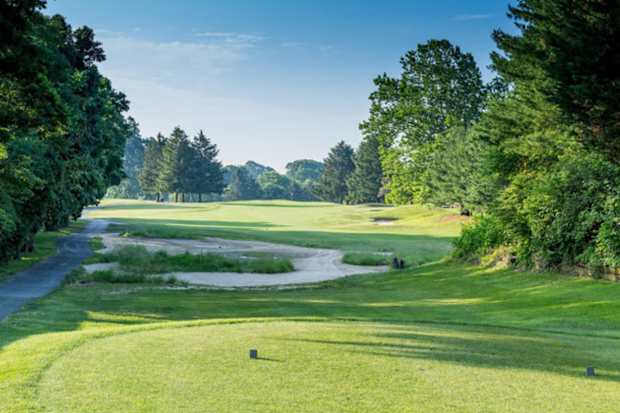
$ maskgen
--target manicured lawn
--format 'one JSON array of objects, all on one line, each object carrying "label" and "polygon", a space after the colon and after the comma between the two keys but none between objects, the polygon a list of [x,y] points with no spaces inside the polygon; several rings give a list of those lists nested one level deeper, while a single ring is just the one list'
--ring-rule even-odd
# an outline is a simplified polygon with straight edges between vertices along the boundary
[{"label": "manicured lawn", "polygon": [[[346,206],[326,203],[277,201],[262,201],[192,204],[159,204],[152,202],[126,201],[108,201],[102,203],[102,207],[89,212],[89,217],[108,219],[123,225],[115,227],[120,231],[127,231],[130,235],[173,238],[198,238],[207,236],[264,241],[322,248],[334,248],[349,252],[392,252],[406,259],[407,264],[434,261],[450,253],[452,240],[459,232],[462,224],[455,210],[435,209],[419,206],[393,207],[359,206]],[[391,225],[376,225],[371,219],[386,216],[400,218]]]},{"label": "manicured lawn", "polygon": [[7,278],[12,274],[23,270],[56,253],[56,242],[58,238],[83,229],[86,223],[85,221],[78,221],[71,223],[68,227],[55,231],[42,231],[35,236],[35,250],[30,253],[23,253],[19,259],[9,261],[8,263],[0,264],[0,280]]},{"label": "manicured lawn", "polygon": [[[189,411],[194,412],[284,411],[315,412],[339,411],[544,412],[618,411],[620,390],[620,284],[554,275],[484,269],[450,262],[440,262],[386,274],[350,277],[303,289],[283,290],[216,291],[145,285],[106,284],[70,285],[33,304],[0,324],[0,411],[115,412]],[[364,231],[368,214],[362,207],[324,207],[325,223],[321,230],[327,243],[351,246],[341,234],[356,234],[376,246],[371,230]],[[404,235],[391,243],[392,248],[415,248],[419,240],[406,242],[407,230],[395,226],[372,227],[380,237]],[[252,237],[283,237],[275,231],[255,229]],[[431,211],[428,219],[437,227],[441,221],[441,211]],[[403,224],[416,238],[416,226],[403,215]],[[595,366],[597,377],[584,377],[585,366]],[[257,348],[262,359],[249,360],[248,349]],[[210,231],[212,224],[195,225],[191,231]],[[242,226],[232,231],[232,237],[250,229]],[[349,215],[361,214],[357,226]],[[341,233],[338,222],[350,227]],[[290,226],[303,233],[300,223]],[[446,231],[442,242],[454,235]],[[425,226],[420,218],[418,228],[422,232]],[[182,224],[171,224],[172,229],[183,228]],[[411,208],[412,217],[420,210]]]}]

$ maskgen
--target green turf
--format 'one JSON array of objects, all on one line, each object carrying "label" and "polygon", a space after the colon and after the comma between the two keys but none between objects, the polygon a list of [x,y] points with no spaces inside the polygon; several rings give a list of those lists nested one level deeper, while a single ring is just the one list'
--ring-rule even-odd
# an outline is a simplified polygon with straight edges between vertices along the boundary
[{"label": "green turf", "polygon": [[83,229],[86,223],[85,221],[77,221],[71,223],[68,227],[55,231],[43,231],[38,233],[35,237],[35,248],[33,252],[29,253],[23,253],[19,259],[12,260],[7,263],[0,264],[0,281],[17,272],[24,270],[46,258],[56,253],[57,249],[56,245],[58,238],[62,237]]},{"label": "green turf", "polygon": [[[335,411],[548,412],[618,411],[620,393],[620,285],[609,282],[575,278],[554,274],[536,274],[486,269],[449,262],[440,262],[382,275],[355,276],[304,289],[252,291],[219,291],[127,284],[69,285],[32,305],[0,324],[0,411],[121,412],[193,411],[198,412],[281,411],[318,412]],[[321,228],[329,242],[349,246],[334,222],[348,221],[343,215],[359,213],[356,207],[317,206],[332,223]],[[407,233],[398,225],[408,225],[414,239],[417,234],[405,215],[392,228],[375,227],[379,237],[389,231]],[[432,211],[429,217],[435,227],[448,221],[435,218],[443,211]],[[247,350],[256,346],[262,359],[250,361]],[[596,366],[597,377],[584,377],[585,366]],[[268,214],[277,208],[296,208],[273,205]],[[361,232],[372,243],[372,234]]]},{"label": "green turf", "polygon": [[[461,224],[456,210],[436,209],[420,206],[388,207],[366,206],[346,206],[326,203],[277,201],[260,201],[196,204],[159,204],[152,202],[126,201],[109,201],[102,203],[102,207],[89,212],[89,217],[109,219],[123,225],[115,226],[114,231],[127,231],[129,235],[174,238],[198,238],[207,236],[255,240],[298,245],[310,247],[333,248],[354,252],[390,252],[405,258],[408,263],[418,264],[438,260],[451,252],[451,242],[460,230]],[[400,219],[392,225],[379,226],[372,222],[372,218],[391,215]]]}]

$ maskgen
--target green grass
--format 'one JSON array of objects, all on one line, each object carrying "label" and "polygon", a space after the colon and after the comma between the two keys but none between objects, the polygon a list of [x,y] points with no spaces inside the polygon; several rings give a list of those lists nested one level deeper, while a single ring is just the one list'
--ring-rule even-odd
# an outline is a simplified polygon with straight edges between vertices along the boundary
[{"label": "green grass", "polygon": [[347,264],[367,266],[378,266],[389,265],[393,257],[389,255],[379,254],[364,253],[350,252],[344,254],[342,261]]},{"label": "green grass", "polygon": [[[255,411],[323,412],[328,411],[435,411],[448,412],[617,411],[620,399],[620,284],[553,274],[520,273],[509,270],[493,270],[449,262],[439,262],[387,274],[350,277],[307,288],[288,290],[217,291],[137,284],[70,284],[0,323],[0,411],[121,412],[217,411],[222,412]],[[351,246],[350,238],[339,236],[356,232],[374,246],[371,232],[362,232],[368,214],[364,211],[356,227],[350,216],[365,208],[320,206],[327,223],[321,228],[327,243]],[[388,235],[405,235],[404,224],[416,239],[416,229],[405,213]],[[394,249],[414,248],[421,243],[392,240]],[[261,360],[249,360],[248,349],[257,347]],[[584,377],[585,366],[595,366],[597,377]],[[435,226],[442,211],[431,211],[428,218]],[[297,208],[276,204],[263,214],[276,214],[275,209]],[[348,230],[341,232],[338,222],[350,221]],[[378,237],[386,237],[386,228],[375,227]],[[421,233],[425,229],[423,219],[417,219]],[[210,232],[210,223],[199,231]],[[204,220],[213,220],[205,211]],[[412,217],[420,210],[411,208]]]},{"label": "green grass", "polygon": [[216,254],[193,254],[189,253],[170,255],[165,251],[148,252],[145,247],[138,245],[119,246],[109,253],[95,255],[85,262],[90,263],[105,263],[118,262],[120,271],[126,273],[140,275],[145,275],[175,272],[227,272],[250,273],[264,273],[268,274],[290,272],[295,270],[290,259],[265,256],[250,259],[234,258]]},{"label": "green grass", "polygon": [[[89,212],[89,217],[109,219],[122,225],[115,226],[114,230],[136,236],[175,238],[188,238],[217,237],[263,241],[321,248],[329,248],[366,253],[388,252],[404,258],[406,262],[416,265],[437,260],[450,253],[454,237],[459,233],[462,224],[456,210],[438,209],[421,206],[388,207],[368,206],[349,206],[312,202],[265,201],[214,203],[160,204],[153,202],[115,200],[103,202],[102,207]],[[390,216],[399,218],[392,226],[377,226],[371,219],[382,216]]]},{"label": "green grass", "polygon": [[29,253],[23,253],[19,259],[12,260],[7,263],[0,263],[0,281],[7,278],[14,273],[24,270],[37,263],[55,254],[57,250],[56,242],[60,238],[82,230],[87,223],[84,221],[77,221],[71,223],[68,227],[55,231],[43,231],[38,233],[35,237],[34,244],[35,248],[33,252]]}]

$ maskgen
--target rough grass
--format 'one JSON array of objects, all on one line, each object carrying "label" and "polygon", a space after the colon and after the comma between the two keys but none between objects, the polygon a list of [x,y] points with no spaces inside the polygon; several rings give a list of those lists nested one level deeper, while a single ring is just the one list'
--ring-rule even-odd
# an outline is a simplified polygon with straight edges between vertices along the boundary
[{"label": "rough grass", "polygon": [[193,254],[187,253],[174,255],[170,255],[165,251],[149,252],[144,246],[136,245],[125,245],[105,254],[98,254],[90,258],[87,263],[104,262],[118,262],[122,273],[144,275],[174,272],[227,272],[250,273],[280,273],[293,271],[294,267],[290,259],[265,256],[258,258],[245,259],[241,258],[233,258],[215,254]]},{"label": "rough grass", "polygon": [[346,264],[366,266],[379,266],[388,265],[391,263],[392,257],[391,255],[378,254],[364,253],[350,252],[344,254],[342,260]]}]

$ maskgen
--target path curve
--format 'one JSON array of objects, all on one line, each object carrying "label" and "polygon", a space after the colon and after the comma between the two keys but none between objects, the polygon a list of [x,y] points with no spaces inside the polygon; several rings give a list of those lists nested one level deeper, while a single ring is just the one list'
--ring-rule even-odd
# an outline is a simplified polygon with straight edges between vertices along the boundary
[{"label": "path curve", "polygon": [[105,232],[109,222],[102,220],[94,220],[89,222],[83,231],[60,238],[57,242],[57,254],[42,261],[27,269],[14,274],[7,280],[0,283],[0,321],[12,313],[18,310],[26,303],[49,293],[58,287],[62,282],[65,276],[80,266],[81,262],[92,254],[89,244],[89,240],[92,236]]},{"label": "path curve", "polygon": [[388,268],[384,266],[363,266],[351,265],[342,263],[343,253],[338,250],[309,248],[289,245],[254,241],[231,240],[216,238],[206,238],[202,240],[122,237],[117,234],[102,234],[105,249],[99,252],[109,252],[118,246],[127,245],[142,245],[150,251],[164,250],[171,254],[179,254],[187,252],[195,254],[205,253],[232,254],[242,255],[248,252],[261,252],[290,257],[296,270],[288,273],[268,274],[225,272],[177,272],[169,274],[180,280],[193,284],[205,285],[219,287],[255,287],[313,283],[336,279],[357,274],[385,272]]}]

